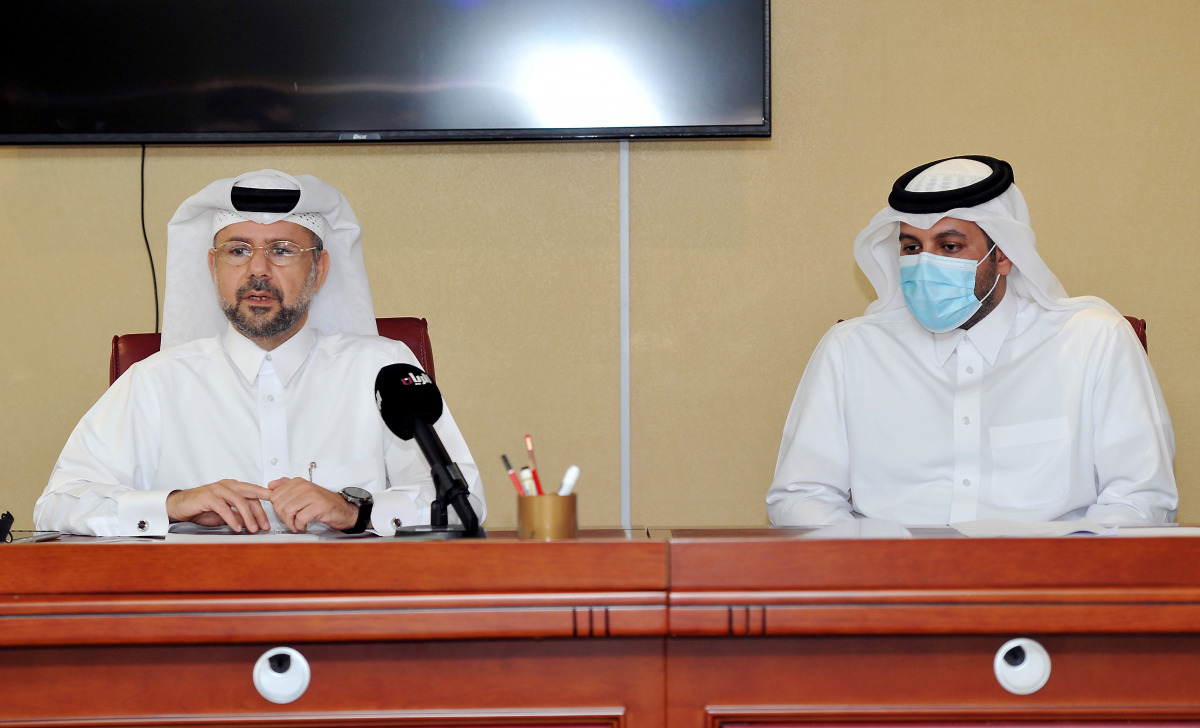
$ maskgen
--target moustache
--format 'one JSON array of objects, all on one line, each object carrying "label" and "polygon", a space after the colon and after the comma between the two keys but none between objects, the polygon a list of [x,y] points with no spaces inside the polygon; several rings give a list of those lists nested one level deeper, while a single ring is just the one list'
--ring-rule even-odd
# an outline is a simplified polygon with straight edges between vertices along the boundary
[{"label": "moustache", "polygon": [[237,299],[239,303],[251,292],[266,292],[273,296],[282,303],[283,299],[283,295],[279,288],[273,285],[269,280],[256,278],[247,281],[240,286],[237,292]]}]

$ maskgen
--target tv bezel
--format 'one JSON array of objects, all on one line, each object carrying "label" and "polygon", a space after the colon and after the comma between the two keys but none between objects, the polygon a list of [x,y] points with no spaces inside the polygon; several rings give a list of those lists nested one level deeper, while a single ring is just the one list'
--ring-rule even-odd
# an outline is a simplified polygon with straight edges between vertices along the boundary
[{"label": "tv bezel", "polygon": [[371,144],[376,143],[566,141],[685,139],[770,138],[772,131],[771,108],[771,57],[770,0],[763,0],[763,121],[757,124],[657,126],[450,129],[353,131],[187,132],[164,132],[76,133],[71,132],[23,133],[0,133],[0,146],[167,145]]}]

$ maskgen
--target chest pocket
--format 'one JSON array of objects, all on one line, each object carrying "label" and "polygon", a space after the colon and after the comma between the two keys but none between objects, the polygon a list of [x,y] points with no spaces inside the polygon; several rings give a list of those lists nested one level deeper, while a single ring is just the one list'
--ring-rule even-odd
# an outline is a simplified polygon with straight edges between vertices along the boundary
[{"label": "chest pocket", "polygon": [[1061,502],[1069,491],[1071,470],[1071,432],[1067,418],[1056,418],[1024,424],[989,428],[992,464],[991,501],[999,507],[1018,508]]},{"label": "chest pocket", "polygon": [[358,487],[374,492],[383,491],[385,481],[385,471],[382,459],[369,458],[348,464],[327,466],[319,463],[312,471],[313,482],[329,490],[338,491],[347,487]]}]

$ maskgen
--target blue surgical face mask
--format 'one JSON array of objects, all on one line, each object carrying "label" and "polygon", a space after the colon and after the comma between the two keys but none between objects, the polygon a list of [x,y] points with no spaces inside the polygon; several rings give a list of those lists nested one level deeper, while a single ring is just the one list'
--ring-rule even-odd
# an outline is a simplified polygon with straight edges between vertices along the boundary
[{"label": "blue surgical face mask", "polygon": [[[978,311],[983,302],[975,296],[976,269],[995,249],[995,244],[980,261],[942,256],[926,252],[900,257],[899,278],[907,306],[919,323],[933,333],[943,333],[959,327]],[[999,279],[998,274],[988,294],[994,289]]]}]

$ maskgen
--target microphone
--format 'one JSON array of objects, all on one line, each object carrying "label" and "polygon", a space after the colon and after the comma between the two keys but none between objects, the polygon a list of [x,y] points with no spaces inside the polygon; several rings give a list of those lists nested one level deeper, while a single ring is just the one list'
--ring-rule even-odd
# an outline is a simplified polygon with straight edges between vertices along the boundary
[{"label": "microphone", "polygon": [[396,363],[381,368],[375,381],[375,399],[382,418],[389,430],[402,440],[415,440],[430,465],[437,495],[431,507],[431,526],[423,531],[452,533],[457,530],[447,526],[446,505],[452,506],[463,523],[462,535],[473,536],[480,532],[478,518],[469,501],[469,489],[458,466],[450,458],[440,438],[432,426],[443,414],[443,402],[438,387],[424,371],[410,364]]}]

